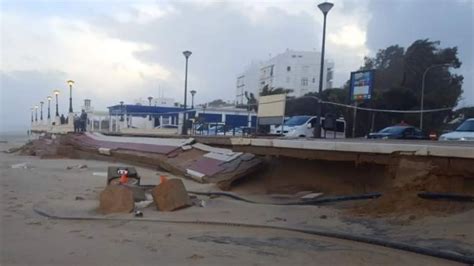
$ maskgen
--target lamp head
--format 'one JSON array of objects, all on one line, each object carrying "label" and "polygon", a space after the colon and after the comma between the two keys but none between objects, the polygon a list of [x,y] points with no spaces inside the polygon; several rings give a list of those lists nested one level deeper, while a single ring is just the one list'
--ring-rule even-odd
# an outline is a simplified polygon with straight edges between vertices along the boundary
[{"label": "lamp head", "polygon": [[60,91],[59,90],[54,90],[53,92],[55,96],[56,94],[56,96],[60,94]]},{"label": "lamp head", "polygon": [[36,105],[33,107],[36,109],[38,109],[38,106]]},{"label": "lamp head", "polygon": [[50,101],[52,100],[52,97],[51,96],[47,96],[47,100]]},{"label": "lamp head", "polygon": [[194,95],[196,94],[196,90],[192,90],[190,91],[191,95],[195,96]]},{"label": "lamp head", "polygon": [[69,86],[72,86],[74,83],[74,81],[72,80],[68,80],[67,82]]},{"label": "lamp head", "polygon": [[43,105],[44,103],[45,102],[41,101],[40,104]]},{"label": "lamp head", "polygon": [[191,56],[192,52],[187,50],[183,52],[183,55],[187,58],[189,58]]},{"label": "lamp head", "polygon": [[318,8],[324,13],[322,14],[326,15],[334,5],[333,3],[328,2],[324,2],[320,4],[319,3]]}]

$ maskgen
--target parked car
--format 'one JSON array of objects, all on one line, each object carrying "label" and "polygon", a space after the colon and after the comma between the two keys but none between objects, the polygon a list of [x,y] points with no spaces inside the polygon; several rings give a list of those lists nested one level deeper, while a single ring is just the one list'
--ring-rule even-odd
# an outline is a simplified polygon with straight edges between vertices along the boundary
[{"label": "parked car", "polygon": [[[304,116],[294,116],[290,118],[284,122],[283,126],[278,126],[273,129],[270,133],[281,135],[283,129],[283,135],[286,137],[313,137],[313,131],[317,121],[317,116]],[[345,123],[344,119],[340,118],[336,120],[336,132],[327,130],[325,133],[324,127],[321,129],[323,137],[326,134],[329,139],[333,134],[337,138],[345,138]],[[324,125],[324,116],[321,120],[321,124]]]},{"label": "parked car", "polygon": [[387,127],[383,129],[376,133],[371,133],[366,137],[369,139],[411,139],[426,140],[430,138],[419,129],[412,126],[404,125],[397,125],[393,126]]},{"label": "parked car", "polygon": [[470,118],[470,119],[465,120],[455,131],[443,134],[439,138],[440,141],[474,141],[474,118]]}]

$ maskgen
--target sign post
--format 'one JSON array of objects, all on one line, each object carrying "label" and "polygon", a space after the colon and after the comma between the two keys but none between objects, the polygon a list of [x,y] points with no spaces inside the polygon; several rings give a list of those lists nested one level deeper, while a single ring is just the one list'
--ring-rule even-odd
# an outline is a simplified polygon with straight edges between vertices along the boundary
[{"label": "sign post", "polygon": [[361,71],[351,72],[350,85],[350,98],[352,102],[353,100],[354,106],[353,118],[352,129],[352,138],[356,137],[355,136],[356,127],[357,109],[358,103],[360,103],[371,99],[374,85],[375,70],[363,70]]}]

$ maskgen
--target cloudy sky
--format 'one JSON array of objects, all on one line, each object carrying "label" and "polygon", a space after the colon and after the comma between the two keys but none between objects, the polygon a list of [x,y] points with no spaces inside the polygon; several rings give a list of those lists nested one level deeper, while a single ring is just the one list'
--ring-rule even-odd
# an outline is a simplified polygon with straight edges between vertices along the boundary
[{"label": "cloudy sky", "polygon": [[[219,98],[233,101],[237,75],[253,60],[264,60],[287,49],[302,50],[319,50],[321,43],[322,16],[317,7],[317,1],[306,0],[174,1],[138,1],[78,0],[74,1],[32,0],[0,0],[1,53],[0,74],[1,82],[0,131],[20,130],[28,128],[30,115],[29,108],[43,100],[55,89],[61,90],[59,111],[67,113],[67,79],[76,80],[73,94],[74,106],[77,111],[84,98],[91,98],[96,109],[103,109],[120,101],[131,102],[135,99],[164,94],[177,100],[182,100],[184,63],[183,50],[191,50],[189,77],[189,89],[197,89],[196,102],[200,103]],[[458,46],[462,67],[457,71],[465,76],[463,99],[459,106],[474,105],[473,62],[474,0],[334,0],[335,5],[328,17],[327,56],[335,62],[335,85],[340,86],[348,79],[350,71],[356,70],[363,62],[363,56],[374,55],[377,50],[393,44],[407,46],[417,39],[428,38],[441,41],[441,47]]]}]

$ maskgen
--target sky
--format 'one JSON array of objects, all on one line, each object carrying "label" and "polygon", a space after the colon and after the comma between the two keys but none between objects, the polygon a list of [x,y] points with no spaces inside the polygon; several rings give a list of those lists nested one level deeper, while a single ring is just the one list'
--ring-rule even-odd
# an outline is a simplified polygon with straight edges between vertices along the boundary
[{"label": "sky", "polygon": [[[75,80],[73,91],[73,106],[77,112],[86,97],[92,100],[92,104],[97,111],[122,101],[130,104],[136,99],[162,95],[183,101],[185,59],[181,52],[190,49],[188,90],[196,90],[195,102],[199,104],[216,99],[234,100],[236,77],[253,61],[265,60],[288,49],[319,51],[321,46],[323,16],[317,7],[318,1],[295,0],[183,1],[119,0],[62,0],[0,0],[0,131],[26,130],[29,124],[32,106],[37,105],[56,89],[60,89],[59,103],[60,113],[67,114],[68,90],[66,80]],[[334,6],[327,16],[326,56],[335,63],[334,86],[339,87],[348,80],[350,72],[362,66],[364,56],[373,56],[378,50],[394,44],[406,47],[418,39],[440,40],[442,47],[458,47],[462,67],[455,72],[464,75],[463,95],[459,107],[474,105],[474,0],[333,0]]]}]

